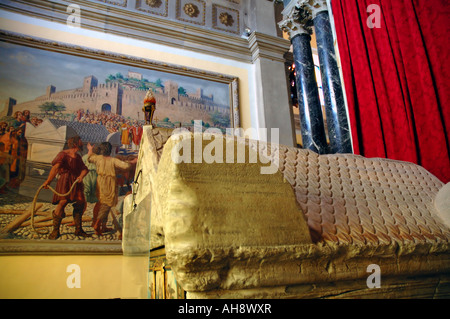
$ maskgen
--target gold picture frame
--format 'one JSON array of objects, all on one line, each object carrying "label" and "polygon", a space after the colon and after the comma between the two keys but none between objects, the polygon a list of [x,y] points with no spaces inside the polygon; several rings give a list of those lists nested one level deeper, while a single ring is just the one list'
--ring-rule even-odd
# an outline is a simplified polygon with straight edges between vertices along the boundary
[{"label": "gold picture frame", "polygon": [[[65,227],[67,235],[64,239],[50,240],[29,230],[27,235],[14,236],[14,230],[5,235],[4,230],[14,219],[27,217],[13,209],[16,203],[4,208],[10,193],[21,194],[21,188],[30,199],[40,184],[44,182],[51,168],[50,161],[42,158],[58,151],[57,143],[53,139],[56,135],[51,130],[60,131],[71,123],[81,126],[78,111],[73,105],[83,105],[83,114],[110,114],[120,117],[121,122],[128,119],[139,124],[145,119],[141,110],[144,93],[151,87],[159,96],[159,101],[165,101],[167,95],[167,110],[173,111],[169,117],[155,113],[156,123],[168,127],[182,127],[193,125],[194,120],[201,120],[205,127],[234,128],[240,128],[238,78],[233,76],[161,62],[139,57],[121,54],[10,32],[0,31],[0,40],[2,60],[5,66],[0,74],[0,80],[11,96],[1,96],[6,102],[0,114],[0,121],[14,121],[14,113],[23,109],[30,109],[31,116],[42,117],[39,124],[28,122],[24,125],[27,141],[26,156],[22,155],[19,160],[23,168],[22,179],[17,183],[18,189],[9,189],[0,196],[0,254],[53,254],[93,253],[122,254],[121,240],[114,235],[109,238],[97,238],[82,240],[71,235],[70,223]],[[121,92],[122,101],[116,104],[98,100],[100,95],[106,99],[111,97],[113,89]],[[115,128],[108,127],[108,138],[116,135],[118,155],[124,145]],[[45,203],[46,210],[42,215],[50,216],[49,191],[37,200]],[[43,108],[44,102],[65,102],[64,107],[49,109]],[[104,77],[91,73],[98,69],[109,70],[112,76]],[[48,138],[33,138],[33,130],[40,134],[50,127]],[[28,93],[28,100],[18,100],[13,94],[18,91]],[[24,74],[28,74],[32,82],[42,88],[35,88],[23,81]],[[41,73],[48,60],[53,63],[48,73]],[[120,77],[115,70],[128,70],[127,76]],[[107,127],[106,123],[98,121],[94,123],[82,123]],[[59,90],[58,86],[67,83],[77,83]],[[63,62],[72,67],[72,72],[62,67]],[[28,225],[23,227],[30,227],[30,216],[23,221]],[[30,60],[23,60],[30,52],[34,54]],[[163,78],[156,83],[146,78]],[[22,203],[21,209],[24,213],[28,208]],[[77,130],[74,124],[72,128],[66,130],[66,135],[71,130]],[[77,78],[84,70],[85,74],[83,79]],[[205,114],[204,119],[195,117],[200,114]],[[90,130],[87,139],[95,135]],[[43,122],[46,126],[38,132]],[[7,220],[1,216],[9,213]],[[97,142],[85,140],[85,144]],[[174,118],[178,113],[181,119]],[[173,95],[170,99],[168,91]]]}]

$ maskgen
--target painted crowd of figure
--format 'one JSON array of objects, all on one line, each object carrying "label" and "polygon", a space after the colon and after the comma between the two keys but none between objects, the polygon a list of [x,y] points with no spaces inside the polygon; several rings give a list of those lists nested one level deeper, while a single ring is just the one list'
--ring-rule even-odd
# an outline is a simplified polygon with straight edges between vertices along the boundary
[{"label": "painted crowd of figure", "polygon": [[25,166],[27,155],[28,144],[25,135],[26,124],[31,123],[35,126],[39,125],[43,121],[35,117],[31,117],[28,110],[16,111],[13,116],[15,120],[7,122],[5,121],[0,122],[0,194],[6,193],[8,188],[17,188],[21,182],[25,177]]},{"label": "painted crowd of figure", "polygon": [[122,148],[128,149],[137,150],[139,146],[143,131],[142,123],[137,120],[128,119],[120,115],[109,112],[95,113],[89,112],[89,110],[80,109],[73,113],[71,120],[82,123],[86,123],[103,125],[110,133],[119,132],[121,136]]}]

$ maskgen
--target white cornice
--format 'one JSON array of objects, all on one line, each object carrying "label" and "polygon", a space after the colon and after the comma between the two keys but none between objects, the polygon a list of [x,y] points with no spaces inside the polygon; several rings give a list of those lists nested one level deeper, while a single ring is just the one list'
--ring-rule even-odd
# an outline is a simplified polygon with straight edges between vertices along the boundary
[{"label": "white cornice", "polygon": [[276,37],[256,32],[253,32],[248,39],[249,43],[250,50],[252,53],[252,62],[259,58],[265,58],[281,62],[285,62],[284,54],[289,51],[290,47],[290,41],[283,38]]}]

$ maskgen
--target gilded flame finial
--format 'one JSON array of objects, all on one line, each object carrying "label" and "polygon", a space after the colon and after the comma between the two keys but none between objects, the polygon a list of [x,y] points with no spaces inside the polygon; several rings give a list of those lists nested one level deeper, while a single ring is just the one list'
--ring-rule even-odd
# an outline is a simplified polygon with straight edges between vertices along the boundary
[{"label": "gilded flame finial", "polygon": [[156,109],[156,101],[155,97],[151,88],[149,88],[144,99],[144,104],[143,109],[142,109],[145,114],[145,118],[146,124],[148,124],[152,125],[153,116]]}]

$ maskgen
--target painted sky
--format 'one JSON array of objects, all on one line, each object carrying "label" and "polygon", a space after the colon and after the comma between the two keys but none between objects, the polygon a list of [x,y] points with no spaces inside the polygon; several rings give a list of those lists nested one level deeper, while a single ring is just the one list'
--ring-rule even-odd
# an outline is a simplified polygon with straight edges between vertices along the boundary
[{"label": "painted sky", "polygon": [[48,86],[52,85],[56,87],[56,91],[60,91],[82,87],[83,80],[86,76],[93,75],[98,79],[99,84],[104,83],[108,75],[120,73],[126,77],[129,71],[141,73],[145,79],[153,82],[160,78],[163,82],[167,80],[175,81],[189,93],[194,93],[198,88],[202,88],[205,95],[213,94],[215,103],[229,105],[229,92],[227,84],[217,83],[200,79],[138,68],[65,54],[57,53],[4,42],[0,42],[0,102],[12,97],[20,103],[32,100],[39,96],[44,95]]}]

